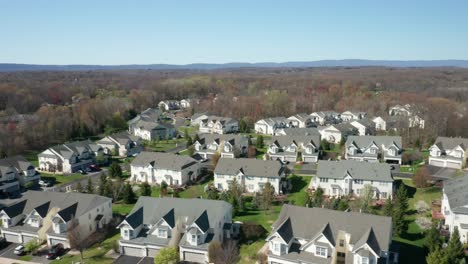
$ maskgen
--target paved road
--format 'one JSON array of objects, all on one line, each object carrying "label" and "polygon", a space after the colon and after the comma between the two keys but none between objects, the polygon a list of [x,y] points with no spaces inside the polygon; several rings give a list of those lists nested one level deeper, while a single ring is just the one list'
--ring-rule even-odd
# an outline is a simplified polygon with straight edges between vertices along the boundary
[{"label": "paved road", "polygon": [[[0,263],[20,263],[22,262],[19,262],[20,256],[15,255],[14,252],[14,248],[18,246],[20,244],[13,243],[9,243],[8,246],[0,250]],[[39,256],[32,256],[32,259],[28,262],[23,262],[26,263],[43,263],[47,264],[51,262],[51,260],[46,259],[45,255],[47,251],[46,251],[45,247],[42,251],[41,249]],[[5,258],[5,261],[2,261],[1,258]]]},{"label": "paved road", "polygon": [[56,186],[43,188],[44,191],[59,191],[63,192],[75,190],[78,183],[79,181],[83,189],[86,187],[88,183],[88,178],[91,178],[91,181],[96,187],[99,183],[101,174],[106,173],[107,173],[107,169],[103,169],[100,171],[86,174],[84,178],[59,185]]}]

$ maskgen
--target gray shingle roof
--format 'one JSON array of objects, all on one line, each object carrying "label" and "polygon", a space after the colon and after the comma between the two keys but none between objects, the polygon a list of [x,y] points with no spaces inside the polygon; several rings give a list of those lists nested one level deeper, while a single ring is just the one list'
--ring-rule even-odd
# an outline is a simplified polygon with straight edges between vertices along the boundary
[{"label": "gray shingle roof", "polygon": [[[223,201],[200,199],[164,198],[158,198],[141,196],[126,219],[132,219],[134,216],[137,220],[136,224],[141,223],[149,225],[154,225],[172,210],[174,213],[175,222],[187,220],[187,224],[191,224],[199,218],[206,210],[206,215],[208,220],[208,224],[210,225],[219,223],[224,217],[226,213],[232,210],[232,206],[228,203]],[[137,217],[132,215],[137,214]]]},{"label": "gray shingle roof", "polygon": [[233,134],[199,134],[200,139],[199,143],[203,145],[209,144],[215,141],[219,144],[222,142],[228,142],[235,147],[246,146],[248,145],[248,140],[247,136],[243,135]]},{"label": "gray shingle roof", "polygon": [[320,136],[320,134],[319,130],[315,127],[312,127],[308,128],[287,128],[281,129],[281,133],[286,135],[289,136],[305,136],[316,135]]},{"label": "gray shingle roof", "polygon": [[339,161],[319,161],[317,169],[317,177],[324,178],[338,179],[342,179],[349,173],[353,179],[357,179],[370,180],[380,181],[393,182],[390,165],[385,163],[379,163],[363,162],[351,160],[343,160]]},{"label": "gray shingle roof", "polygon": [[11,157],[2,159],[0,159],[0,172],[3,174],[10,167],[11,167],[15,168],[18,172],[27,170],[30,168],[34,168],[34,166],[22,156],[18,155],[18,156]]},{"label": "gray shingle roof", "polygon": [[447,197],[451,209],[455,212],[461,212],[468,213],[468,208],[464,207],[468,205],[468,175],[464,175],[463,177],[459,177],[452,179],[444,181],[444,185],[443,189],[444,193]]},{"label": "gray shingle roof", "polygon": [[[344,212],[320,208],[308,208],[284,204],[280,214],[273,226],[272,234],[281,229],[283,224],[289,217],[292,230],[292,234],[294,238],[311,239],[320,233],[324,231],[324,227],[328,222],[330,230],[327,233],[338,234],[338,231],[344,231],[350,234],[350,243],[355,245],[362,240],[375,242],[380,249],[387,252],[391,239],[391,231],[392,227],[391,218],[387,217],[353,212]],[[368,234],[371,227],[374,239]],[[369,245],[374,248],[375,245]]]},{"label": "gray shingle roof", "polygon": [[232,175],[237,175],[241,170],[245,176],[261,177],[280,177],[284,169],[280,161],[266,160],[262,160],[242,158],[238,159],[226,158],[221,158],[218,162],[214,172],[217,174]]},{"label": "gray shingle roof", "polygon": [[453,149],[458,146],[461,146],[465,151],[468,147],[468,138],[462,138],[442,137],[437,137],[437,138],[434,144],[438,146],[441,150],[449,150]]},{"label": "gray shingle roof", "polygon": [[352,144],[353,144],[357,145],[355,146],[361,149],[366,148],[371,145],[372,142],[376,143],[376,145],[380,147],[380,146],[384,145],[386,147],[391,146],[394,142],[401,150],[402,146],[402,140],[400,136],[348,136],[347,140],[345,145],[348,146]]},{"label": "gray shingle roof", "polygon": [[151,164],[155,167],[158,168],[168,169],[176,171],[182,170],[182,169],[196,164],[197,162],[196,160],[190,157],[182,155],[178,155],[169,153],[153,152],[141,152],[131,163],[132,166],[147,166]]},{"label": "gray shingle roof", "polygon": [[280,147],[283,147],[291,145],[293,143],[297,145],[297,146],[301,146],[301,145],[305,146],[310,143],[314,145],[317,148],[321,147],[320,146],[320,136],[318,135],[313,135],[309,136],[276,136],[272,137],[271,142],[275,144]]}]

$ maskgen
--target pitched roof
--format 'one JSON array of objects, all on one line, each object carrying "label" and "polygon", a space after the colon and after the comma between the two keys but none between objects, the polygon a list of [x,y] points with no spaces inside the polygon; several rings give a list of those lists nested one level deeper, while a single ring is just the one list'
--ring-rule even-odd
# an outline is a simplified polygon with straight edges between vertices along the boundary
[{"label": "pitched roof", "polygon": [[198,142],[203,145],[208,144],[215,142],[219,144],[223,142],[228,142],[232,145],[238,147],[243,145],[244,146],[248,145],[248,137],[244,135],[234,134],[199,134],[199,138],[200,140]]},{"label": "pitched roof", "polygon": [[370,246],[374,252],[378,254],[379,251],[380,253],[380,248],[378,240],[375,234],[372,226],[370,227],[369,227],[365,234],[362,236],[360,240],[358,240],[354,246],[354,249],[357,249],[366,244]]},{"label": "pitched roof", "polygon": [[[285,204],[282,208],[280,215],[274,224],[272,234],[283,227],[284,223],[289,219],[291,224],[293,238],[307,239],[311,239],[324,230],[327,235],[336,234],[340,231],[344,231],[350,234],[350,244],[355,244],[360,241],[364,240],[368,241],[375,242],[381,250],[388,251],[391,238],[391,231],[392,227],[391,218],[387,217],[353,212],[344,212],[320,208],[311,208],[296,206]],[[375,237],[375,241],[369,234],[369,228],[372,228],[373,237]],[[330,231],[323,227],[328,223]]]},{"label": "pitched roof", "polygon": [[117,142],[121,145],[124,145],[128,143],[129,141],[134,142],[139,140],[139,137],[129,134],[126,130],[125,132],[121,132],[112,134],[98,141],[98,143],[105,143],[107,138],[110,138]]},{"label": "pitched roof", "polygon": [[131,162],[131,166],[147,166],[151,164],[153,167],[165,169],[173,170],[177,171],[196,164],[197,162],[196,160],[190,157],[182,155],[178,155],[170,153],[154,152],[142,152]]},{"label": "pitched roof", "polygon": [[23,200],[15,203],[5,208],[3,208],[3,211],[11,218],[15,217],[23,213],[26,205],[26,201]]},{"label": "pitched roof", "polygon": [[310,143],[314,145],[317,148],[321,147],[320,146],[320,136],[318,135],[313,135],[309,136],[274,136],[271,141],[279,147],[283,147],[288,146],[292,143],[294,143],[299,146],[299,145],[303,145],[305,146]]},{"label": "pitched roof", "polygon": [[268,160],[262,160],[243,158],[236,159],[228,158],[221,158],[218,162],[214,172],[215,174],[236,175],[241,171],[242,171],[244,175],[256,177],[280,177],[282,174],[284,169],[280,161]]},{"label": "pitched roof", "polygon": [[77,206],[78,208],[78,202],[75,203],[57,212],[58,215],[66,222],[67,222],[72,219],[76,216]]},{"label": "pitched roof", "polygon": [[348,136],[347,140],[345,145],[348,146],[352,144],[361,149],[366,148],[374,142],[375,144],[379,146],[379,147],[383,145],[386,147],[390,146],[394,143],[398,148],[402,149],[402,138],[399,136]]},{"label": "pitched roof", "polygon": [[290,121],[285,117],[282,116],[278,117],[272,117],[259,120],[257,122],[263,121],[264,122],[270,126],[272,126],[277,125],[283,123],[281,124],[286,124]]},{"label": "pitched roof", "polygon": [[276,231],[286,243],[289,243],[292,238],[293,238],[293,230],[291,224],[291,220],[289,217]]},{"label": "pitched roof", "polygon": [[314,127],[310,127],[308,128],[284,128],[277,132],[277,134],[283,134],[289,136],[311,136],[316,135],[320,136],[320,132],[319,132],[318,128]]},{"label": "pitched roof", "polygon": [[172,228],[175,226],[175,222],[174,209],[171,209],[167,214],[162,217],[162,219],[164,219],[168,225]]},{"label": "pitched roof", "polygon": [[354,179],[372,180],[379,181],[394,182],[391,173],[391,168],[390,164],[383,163],[379,163],[363,162],[351,160],[342,160],[340,161],[319,161],[317,169],[317,177],[324,178],[338,179],[342,179],[349,174]]},{"label": "pitched roof", "polygon": [[224,217],[227,211],[231,211],[233,206],[228,203],[223,201],[202,199],[194,199],[172,198],[165,197],[161,198],[149,197],[141,196],[126,219],[127,223],[130,220],[135,227],[143,223],[144,224],[151,225],[155,224],[163,218],[167,216],[170,211],[173,211],[174,219],[174,223],[181,221],[187,224],[191,224],[201,217],[201,215],[205,210],[209,225],[219,223]]},{"label": "pitched roof", "polygon": [[208,231],[208,230],[210,226],[208,215],[206,210],[204,210],[202,214],[196,219],[194,223],[204,232]]},{"label": "pitched roof", "polygon": [[455,212],[461,212],[468,213],[468,208],[465,207],[468,205],[468,175],[464,175],[463,177],[459,177],[451,179],[444,181],[444,185],[443,190],[444,193],[447,197],[451,210]]},{"label": "pitched roof", "polygon": [[45,204],[40,205],[33,209],[43,218],[47,215],[50,205],[50,203],[52,202],[48,201],[44,203]]},{"label": "pitched roof", "polygon": [[216,122],[220,122],[221,124],[225,124],[234,123],[238,121],[234,119],[229,117],[210,116],[208,116],[208,117],[202,120],[202,122],[211,122],[209,121]]},{"label": "pitched roof", "polygon": [[460,146],[465,150],[468,148],[468,138],[463,138],[457,137],[459,138],[447,137],[437,137],[437,138],[434,144],[438,146],[441,150],[450,150]]}]

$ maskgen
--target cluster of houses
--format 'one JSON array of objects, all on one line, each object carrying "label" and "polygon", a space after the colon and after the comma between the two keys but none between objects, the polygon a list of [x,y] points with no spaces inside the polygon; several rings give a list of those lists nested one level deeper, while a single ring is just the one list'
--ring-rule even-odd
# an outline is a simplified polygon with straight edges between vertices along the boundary
[{"label": "cluster of houses", "polygon": [[[199,113],[192,116],[189,123],[198,129],[199,134],[193,144],[194,156],[143,151],[142,141],[175,137],[176,131],[174,124],[166,119],[162,111],[191,107],[191,100],[161,102],[158,109],[148,108],[128,122],[128,131],[113,134],[94,142],[87,140],[61,144],[47,149],[38,155],[38,169],[21,156],[0,160],[0,193],[16,192],[23,186],[40,179],[39,171],[71,173],[86,169],[93,165],[105,164],[109,156],[134,157],[130,165],[130,182],[182,186],[196,181],[201,173],[204,161],[216,155],[220,157],[213,170],[213,187],[223,193],[234,180],[241,185],[246,194],[260,192],[268,182],[277,194],[286,193],[287,187],[288,163],[317,163],[316,175],[308,187],[312,192],[320,188],[328,197],[362,196],[367,185],[371,187],[373,199],[391,199],[395,190],[392,164],[401,164],[404,151],[401,136],[377,136],[375,131],[392,129],[393,120],[406,120],[406,127],[424,127],[424,122],[409,105],[391,107],[388,118],[368,118],[366,113],[347,111],[340,114],[333,111],[327,111],[295,115],[288,118],[278,117],[259,120],[255,124],[255,133],[269,135],[263,159],[247,158],[250,140],[247,135],[239,134],[239,121],[228,117],[221,117],[208,113]],[[326,209],[284,205],[266,240],[268,263],[392,263],[396,257],[390,250],[392,238],[391,218],[360,213],[335,211]],[[119,243],[121,255],[154,257],[162,247],[175,247],[179,249],[180,259],[187,262],[208,263],[208,250],[210,243],[236,237],[240,227],[232,219],[232,205],[223,201],[196,199],[140,197],[133,209],[118,226],[121,236]],[[37,238],[51,246],[59,244],[70,247],[68,234],[70,225],[76,220],[82,236],[86,237],[108,225],[112,218],[112,199],[92,194],[28,191],[2,205],[0,215],[2,236],[9,242],[24,243]],[[452,232],[455,227],[460,230],[462,241],[467,242],[468,216],[468,181],[466,177],[447,182],[444,186],[442,209],[446,224]],[[468,139],[439,137],[429,149],[429,165],[460,169],[467,163]],[[339,161],[323,160],[322,139],[332,143],[344,142],[344,153]]]}]

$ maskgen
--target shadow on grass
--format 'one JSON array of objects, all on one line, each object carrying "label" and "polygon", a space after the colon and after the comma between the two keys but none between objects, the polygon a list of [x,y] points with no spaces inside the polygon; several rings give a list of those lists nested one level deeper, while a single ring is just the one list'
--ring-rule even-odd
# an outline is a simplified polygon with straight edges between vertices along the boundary
[{"label": "shadow on grass", "polygon": [[424,248],[405,243],[394,240],[392,242],[392,247],[391,251],[400,253],[399,254],[399,264],[409,264],[422,263],[426,263],[425,256],[425,252]]},{"label": "shadow on grass", "polygon": [[412,187],[407,185],[402,182],[404,181],[397,179],[399,180],[395,180],[396,190],[403,184],[406,189],[408,197],[409,198],[413,198],[417,190],[415,187]]},{"label": "shadow on grass", "polygon": [[292,175],[289,179],[292,186],[291,193],[296,193],[300,191],[304,188],[306,187],[307,183],[302,177],[296,175]]}]

